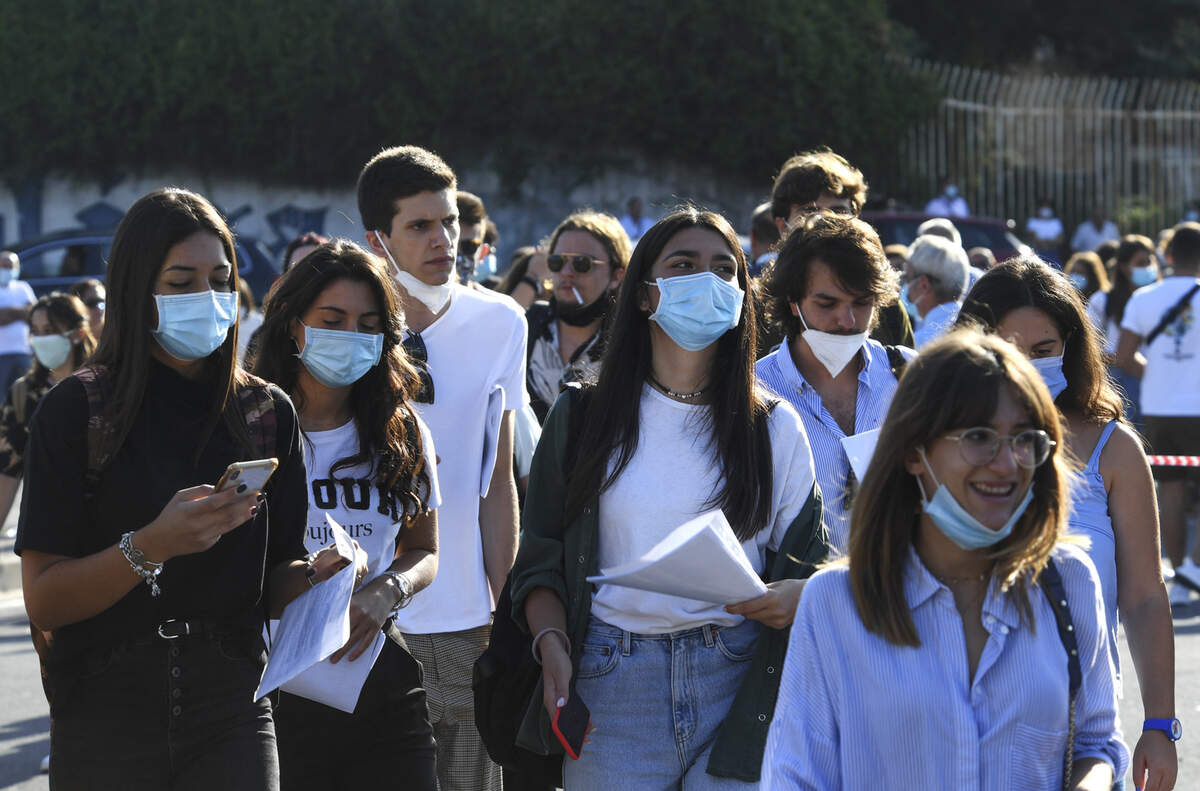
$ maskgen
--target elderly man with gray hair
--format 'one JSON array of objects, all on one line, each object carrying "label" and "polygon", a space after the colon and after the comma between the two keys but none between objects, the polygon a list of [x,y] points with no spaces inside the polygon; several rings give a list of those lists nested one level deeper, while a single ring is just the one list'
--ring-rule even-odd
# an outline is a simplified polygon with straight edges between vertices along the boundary
[{"label": "elderly man with gray hair", "polygon": [[903,276],[905,298],[915,309],[919,317],[914,337],[917,348],[940,336],[954,323],[967,288],[969,272],[969,260],[961,245],[937,235],[925,235],[917,238],[909,248]]}]

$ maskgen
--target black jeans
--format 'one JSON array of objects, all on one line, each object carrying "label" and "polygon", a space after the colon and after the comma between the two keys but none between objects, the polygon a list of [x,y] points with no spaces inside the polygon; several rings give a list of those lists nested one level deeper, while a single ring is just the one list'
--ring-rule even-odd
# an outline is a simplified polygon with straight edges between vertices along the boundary
[{"label": "black jeans", "polygon": [[394,787],[414,791],[436,791],[436,749],[419,664],[405,648],[386,638],[383,648],[365,682],[353,715],[283,691],[275,713],[280,759],[281,788],[285,791],[345,789],[349,791]]},{"label": "black jeans", "polygon": [[168,641],[153,635],[114,648],[88,652],[63,684],[58,685],[52,710],[50,788],[55,791],[130,789],[185,791],[273,791],[278,789],[278,764],[270,701],[252,701],[266,657],[261,635],[243,631],[237,634],[187,636]]}]

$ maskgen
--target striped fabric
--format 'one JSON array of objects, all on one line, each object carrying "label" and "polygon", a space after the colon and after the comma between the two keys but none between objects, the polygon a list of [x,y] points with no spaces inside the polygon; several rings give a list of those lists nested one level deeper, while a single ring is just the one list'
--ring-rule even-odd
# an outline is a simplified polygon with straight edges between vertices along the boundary
[{"label": "striped fabric", "polygon": [[[823,404],[820,396],[802,376],[793,361],[788,344],[784,343],[756,364],[758,381],[792,404],[800,414],[811,447],[819,485],[824,501],[825,524],[829,532],[831,545],[838,552],[846,552],[849,526],[849,504],[847,500],[847,484],[851,477],[849,460],[841,443],[846,435]],[[858,377],[859,385],[855,417],[855,434],[881,427],[898,382],[890,369],[887,352],[883,345],[869,338],[862,352],[863,365]],[[916,353],[901,346],[905,359],[911,359]]]},{"label": "striped fabric", "polygon": [[[1036,630],[1021,623],[1015,604],[993,583],[979,613],[988,637],[973,678],[969,675],[961,618],[950,590],[935,579],[911,550],[905,574],[905,593],[921,643],[917,648],[895,646],[865,629],[857,615],[846,566],[829,568],[810,579],[796,613],[763,766],[763,789],[863,790],[888,789],[953,789],[1055,791],[1061,788],[1069,723],[1067,659],[1049,603],[1040,588],[1030,589]],[[1117,721],[1114,673],[1105,634],[1105,616],[1096,573],[1081,548],[1062,545],[1054,558],[1063,579],[1079,648],[1082,682],[1076,702],[1074,758],[1103,758],[1123,777],[1129,758]]]}]

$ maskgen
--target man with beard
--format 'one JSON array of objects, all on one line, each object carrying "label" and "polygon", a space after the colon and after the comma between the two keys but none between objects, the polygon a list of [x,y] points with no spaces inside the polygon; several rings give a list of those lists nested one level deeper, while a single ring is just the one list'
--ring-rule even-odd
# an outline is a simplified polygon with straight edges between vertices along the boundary
[{"label": "man with beard", "polygon": [[603,351],[606,319],[615,302],[615,294],[623,276],[631,253],[631,243],[620,221],[611,215],[581,210],[569,216],[555,230],[551,238],[547,263],[555,287],[550,302],[536,301],[525,315],[529,324],[529,344],[527,352],[527,384],[532,406],[539,420],[543,419],[565,383],[594,380]]},{"label": "man with beard", "polygon": [[878,236],[870,225],[856,218],[822,212],[811,215],[791,230],[776,259],[768,286],[768,310],[773,320],[786,330],[786,341],[755,365],[760,382],[791,403],[800,414],[813,452],[831,546],[842,553],[847,549],[851,495],[857,484],[842,439],[881,427],[904,365],[915,353],[907,347],[885,346],[867,336],[878,321],[880,307],[896,302],[899,275],[888,262]]}]

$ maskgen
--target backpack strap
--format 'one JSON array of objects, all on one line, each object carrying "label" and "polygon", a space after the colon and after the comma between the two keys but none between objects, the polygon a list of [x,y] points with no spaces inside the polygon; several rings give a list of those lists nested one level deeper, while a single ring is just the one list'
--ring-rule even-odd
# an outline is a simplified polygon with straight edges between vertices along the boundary
[{"label": "backpack strap", "polygon": [[1188,290],[1186,294],[1165,313],[1158,323],[1145,338],[1143,344],[1148,347],[1179,315],[1190,302],[1192,298],[1200,289],[1200,282]]},{"label": "backpack strap", "polygon": [[884,347],[887,354],[889,362],[889,366],[895,378],[899,381],[904,371],[908,361],[900,350],[901,347],[894,345],[887,345]]}]

